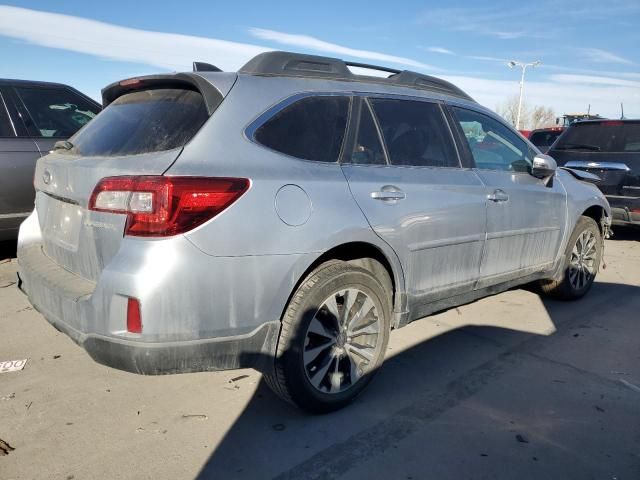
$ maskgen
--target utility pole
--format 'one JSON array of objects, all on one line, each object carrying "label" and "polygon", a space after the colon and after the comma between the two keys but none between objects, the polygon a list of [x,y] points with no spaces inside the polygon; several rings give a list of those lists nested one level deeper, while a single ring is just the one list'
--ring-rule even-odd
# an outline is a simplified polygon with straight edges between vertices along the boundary
[{"label": "utility pole", "polygon": [[521,67],[521,73],[520,88],[518,108],[517,114],[516,125],[515,124],[516,129],[520,129],[520,122],[522,106],[523,98],[524,81],[526,68],[530,67],[534,68],[541,64],[541,61],[537,61],[530,63],[525,63],[511,60],[507,64],[509,68],[513,68],[517,66]]}]

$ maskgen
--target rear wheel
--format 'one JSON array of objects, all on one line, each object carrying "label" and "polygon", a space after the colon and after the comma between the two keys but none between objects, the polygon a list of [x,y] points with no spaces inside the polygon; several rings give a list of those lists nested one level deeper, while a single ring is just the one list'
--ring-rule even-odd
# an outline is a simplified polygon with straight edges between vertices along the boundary
[{"label": "rear wheel", "polygon": [[547,280],[541,282],[541,288],[543,292],[560,299],[571,300],[580,298],[588,292],[595,279],[601,259],[603,240],[598,224],[592,218],[582,216],[579,220],[569,241],[565,253],[565,268],[562,280]]},{"label": "rear wheel", "polygon": [[382,271],[387,278],[379,279],[380,271],[375,275],[367,269],[347,262],[332,261],[320,266],[305,279],[293,296],[284,314],[273,373],[265,377],[268,384],[281,398],[305,410],[316,413],[328,412],[341,408],[353,400],[366,386],[382,363],[389,337],[391,310],[391,293],[388,288],[390,282],[383,267]]}]

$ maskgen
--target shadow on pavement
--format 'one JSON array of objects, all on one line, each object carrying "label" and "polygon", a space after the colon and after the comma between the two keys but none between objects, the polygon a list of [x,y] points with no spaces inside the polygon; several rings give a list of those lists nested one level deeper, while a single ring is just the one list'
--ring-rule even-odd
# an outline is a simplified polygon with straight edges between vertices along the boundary
[{"label": "shadow on pavement", "polygon": [[613,236],[609,239],[616,241],[624,240],[631,241],[640,241],[640,227],[628,226],[613,226]]},{"label": "shadow on pavement", "polygon": [[[521,318],[511,319],[512,327],[501,323],[496,326],[471,326],[467,323],[434,328],[432,333],[421,335],[411,347],[399,352],[391,351],[376,378],[353,404],[335,413],[319,416],[307,415],[276,398],[262,380],[246,407],[201,470],[198,479],[229,478],[338,478],[381,458],[399,459],[397,444],[415,435],[417,430],[478,393],[489,385],[509,389],[509,380],[501,379],[502,375],[513,375],[514,363],[528,351],[533,356],[538,348],[554,348],[546,336],[556,331],[558,336],[572,340],[574,328],[591,328],[581,325],[598,316],[592,312],[606,312],[613,301],[622,306],[640,296],[640,288],[632,285],[609,283],[596,283],[590,293],[580,302],[541,301],[544,307],[535,309],[540,319],[529,331],[523,331]],[[550,450],[564,456],[568,450],[579,451],[580,443],[593,436],[584,432],[584,424],[568,424],[561,427],[576,438],[577,445],[552,445]],[[502,411],[492,406],[491,417],[507,423],[512,414],[506,406]],[[439,445],[440,449],[460,450],[466,448],[455,435],[450,435],[450,445]],[[526,408],[514,409],[535,411],[536,399],[524,400]],[[419,448],[407,454],[415,463]],[[544,374],[532,381],[552,382]],[[444,318],[457,318],[455,310]],[[387,473],[394,470],[395,465],[387,465]],[[399,463],[396,468],[399,476],[403,466]],[[433,317],[428,317],[417,322],[429,322]],[[538,392],[543,389],[536,384],[534,391]],[[500,478],[515,478],[506,473]],[[588,452],[576,454],[586,458]],[[425,466],[428,452],[425,445]],[[467,427],[453,426],[464,431]]]},{"label": "shadow on pavement", "polygon": [[16,256],[17,240],[12,240],[10,241],[0,241],[0,261],[8,259],[15,258]]}]

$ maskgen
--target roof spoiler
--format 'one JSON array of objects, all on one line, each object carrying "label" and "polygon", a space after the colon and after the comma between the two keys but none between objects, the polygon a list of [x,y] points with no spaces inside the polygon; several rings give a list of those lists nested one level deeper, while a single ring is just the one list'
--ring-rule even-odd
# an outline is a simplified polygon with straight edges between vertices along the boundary
[{"label": "roof spoiler", "polygon": [[193,61],[193,72],[222,72],[222,70],[214,65],[213,65],[209,63]]},{"label": "roof spoiler", "polygon": [[162,88],[171,88],[191,90],[196,91],[202,94],[209,116],[214,112],[223,100],[223,95],[216,87],[197,74],[189,73],[179,73],[177,74],[153,75],[137,77],[115,82],[102,89],[102,103],[104,108],[121,96],[125,94],[138,90],[150,90]]}]

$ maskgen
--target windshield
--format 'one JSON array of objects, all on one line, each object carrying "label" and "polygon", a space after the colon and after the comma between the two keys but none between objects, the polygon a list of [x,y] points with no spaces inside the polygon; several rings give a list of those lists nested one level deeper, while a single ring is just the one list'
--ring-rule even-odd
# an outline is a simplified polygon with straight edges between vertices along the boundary
[{"label": "windshield", "polygon": [[580,149],[604,152],[640,152],[640,122],[604,121],[606,122],[599,122],[577,123],[572,125],[558,141],[555,145],[554,149],[568,150],[575,149],[580,150]]},{"label": "windshield", "polygon": [[178,89],[154,89],[132,92],[119,97],[83,129],[70,139],[73,146],[68,152],[85,156],[113,156],[130,155],[168,150],[182,146],[188,142],[207,120],[208,116],[202,95],[197,91]]}]

